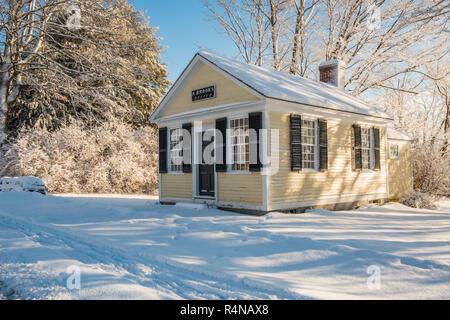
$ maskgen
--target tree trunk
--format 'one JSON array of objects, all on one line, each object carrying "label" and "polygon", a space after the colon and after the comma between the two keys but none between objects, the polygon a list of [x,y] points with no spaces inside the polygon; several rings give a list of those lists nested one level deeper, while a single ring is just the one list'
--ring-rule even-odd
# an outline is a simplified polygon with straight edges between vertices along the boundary
[{"label": "tree trunk", "polygon": [[446,105],[446,114],[445,118],[443,122],[443,129],[444,133],[443,135],[444,139],[444,143],[442,148],[441,149],[441,153],[443,157],[448,151],[449,145],[450,132],[449,134],[450,128],[450,105],[447,98]]},{"label": "tree trunk", "polygon": [[280,71],[279,51],[278,46],[279,30],[278,21],[279,7],[275,4],[275,0],[270,0],[270,17],[272,45],[273,67],[276,71]]},{"label": "tree trunk", "polygon": [[298,66],[301,50],[302,52],[302,47],[301,43],[303,30],[303,21],[304,9],[304,5],[303,0],[298,9],[297,7],[297,14],[296,25],[294,35],[293,44],[292,57],[290,67],[290,74],[296,75],[298,71]]},{"label": "tree trunk", "polygon": [[8,72],[9,67],[7,63],[3,64],[0,73],[0,141],[5,135],[5,115],[8,109],[8,81],[9,79]]}]

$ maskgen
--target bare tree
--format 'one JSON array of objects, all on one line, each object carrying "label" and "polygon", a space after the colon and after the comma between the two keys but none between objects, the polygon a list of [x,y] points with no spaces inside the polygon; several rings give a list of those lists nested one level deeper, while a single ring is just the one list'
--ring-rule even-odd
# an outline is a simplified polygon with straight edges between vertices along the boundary
[{"label": "bare tree", "polygon": [[449,77],[446,77],[438,81],[437,79],[433,80],[437,93],[442,105],[443,113],[443,118],[439,126],[442,131],[442,137],[443,143],[440,151],[443,155],[450,151],[449,149],[450,141],[450,93],[449,89],[450,85],[450,81]]},{"label": "bare tree", "polygon": [[235,45],[241,56],[246,63],[262,66],[264,57],[268,48],[270,47],[270,42],[267,41],[269,27],[269,23],[266,18],[264,3],[265,0],[215,0],[214,3],[208,0],[202,0],[204,5],[207,9],[211,17],[216,20],[222,30],[232,41]]},{"label": "bare tree", "polygon": [[265,16],[270,25],[270,33],[271,37],[269,41],[270,41],[272,49],[271,56],[273,70],[281,71],[283,60],[288,50],[289,46],[283,45],[283,37],[285,37],[285,29],[287,29],[288,21],[288,17],[292,0],[265,0],[263,7]]},{"label": "bare tree", "polygon": [[428,144],[435,148],[439,149],[443,157],[448,151],[448,146],[450,141],[449,116],[450,112],[449,85],[449,77],[443,75],[448,74],[449,66],[448,61],[439,61],[425,66],[426,72],[420,73],[421,77],[419,82],[415,73],[406,73],[396,79],[390,81],[389,87],[395,87],[395,90],[385,89],[381,98],[377,98],[378,103],[384,106],[385,110],[392,114],[395,118],[397,127],[403,131],[408,132],[414,139],[416,146],[421,145]]},{"label": "bare tree", "polygon": [[302,76],[305,76],[308,61],[308,57],[305,52],[305,48],[308,35],[306,34],[308,26],[313,16],[318,0],[313,0],[309,1],[305,0],[296,0],[292,2],[294,5],[296,18],[294,35],[292,41],[293,45],[291,63],[290,62],[289,72],[294,75],[298,73]]},{"label": "bare tree", "polygon": [[443,17],[448,23],[448,19],[450,19],[450,5],[448,0],[432,0],[426,2],[425,6],[421,9],[417,11],[413,18],[415,22],[423,21],[427,20],[428,21],[439,18]]},{"label": "bare tree", "polygon": [[[260,65],[269,63],[263,58],[270,55],[270,64],[274,69],[310,77],[308,70],[311,61],[340,59],[347,63],[347,82],[345,88],[354,95],[361,95],[367,91],[380,88],[398,90],[395,86],[389,87],[391,81],[406,73],[426,72],[424,66],[435,61],[440,61],[447,55],[450,49],[446,44],[450,39],[446,28],[448,20],[448,1],[433,0],[290,0],[211,0],[205,3],[211,15],[219,24],[221,28],[233,41],[246,62]],[[271,48],[271,53],[266,53],[266,48]],[[262,28],[251,28],[252,24]],[[254,30],[264,30],[255,34]],[[286,57],[286,52],[290,52],[290,57]],[[412,88],[401,88],[408,91]]]},{"label": "bare tree", "polygon": [[[394,79],[405,73],[424,72],[423,67],[431,62],[440,60],[448,54],[448,33],[443,32],[446,19],[444,15],[438,15],[433,19],[418,20],[414,18],[429,5],[430,1],[396,0],[390,1],[380,0],[376,1],[358,0],[325,0],[327,21],[324,26],[325,32],[325,60],[337,59],[344,60],[348,67],[348,76],[346,88],[355,95],[359,95],[369,89],[378,88],[388,88],[395,91],[395,87],[387,87],[390,80]],[[439,9],[445,10],[444,6]]]},{"label": "bare tree", "polygon": [[269,0],[270,14],[268,17],[271,27],[272,52],[273,62],[273,68],[278,71],[280,70],[279,44],[280,28],[280,23],[279,18],[281,7],[281,1],[273,0]]}]

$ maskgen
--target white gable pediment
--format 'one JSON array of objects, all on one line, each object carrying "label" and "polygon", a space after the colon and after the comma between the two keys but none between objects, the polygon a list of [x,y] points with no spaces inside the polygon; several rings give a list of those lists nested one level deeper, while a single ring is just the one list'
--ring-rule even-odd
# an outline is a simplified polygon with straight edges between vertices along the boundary
[{"label": "white gable pediment", "polygon": [[[242,102],[257,101],[265,98],[257,92],[204,58],[198,53],[191,61],[174,84],[150,117],[150,121],[155,122],[159,119],[180,114],[188,113],[200,109],[209,109],[216,106],[233,104]],[[215,97],[198,101],[192,101],[192,91],[212,86],[215,86]]]}]

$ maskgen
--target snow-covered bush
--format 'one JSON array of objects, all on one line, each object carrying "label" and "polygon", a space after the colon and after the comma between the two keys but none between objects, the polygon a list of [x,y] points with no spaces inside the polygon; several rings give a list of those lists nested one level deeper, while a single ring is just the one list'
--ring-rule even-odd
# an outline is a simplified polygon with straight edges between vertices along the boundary
[{"label": "snow-covered bush", "polygon": [[52,132],[37,128],[23,132],[12,142],[2,147],[0,161],[0,176],[34,176],[42,178],[49,192],[58,193],[154,193],[158,185],[157,167],[158,163],[157,136],[156,129],[149,127],[136,129],[119,121],[112,121],[93,128],[86,128],[82,123],[76,122]]},{"label": "snow-covered bush", "polygon": [[443,154],[442,147],[429,143],[425,144],[419,145],[413,149],[412,156],[412,164],[414,180],[414,189],[420,192],[428,193],[441,196],[450,196],[450,152]]},{"label": "snow-covered bush", "polygon": [[429,209],[434,210],[439,208],[435,205],[436,198],[433,196],[427,193],[423,193],[415,191],[410,194],[401,198],[399,202],[409,207],[416,208]]},{"label": "snow-covered bush", "polygon": [[38,192],[42,194],[46,194],[46,190],[44,182],[40,178],[34,177],[2,177],[0,180],[0,192]]}]

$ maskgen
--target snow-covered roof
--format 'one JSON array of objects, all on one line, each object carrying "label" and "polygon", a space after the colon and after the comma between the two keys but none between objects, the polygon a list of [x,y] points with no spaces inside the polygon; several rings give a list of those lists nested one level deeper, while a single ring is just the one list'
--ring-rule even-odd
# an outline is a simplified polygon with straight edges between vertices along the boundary
[{"label": "snow-covered roof", "polygon": [[389,126],[387,128],[387,138],[393,140],[401,140],[412,141],[413,139],[407,134],[403,132]]},{"label": "snow-covered roof", "polygon": [[320,107],[372,116],[389,119],[393,119],[388,114],[341,90],[331,85],[297,76],[275,71],[252,65],[218,55],[209,51],[202,50],[198,52],[200,56],[267,98],[270,98]]}]

